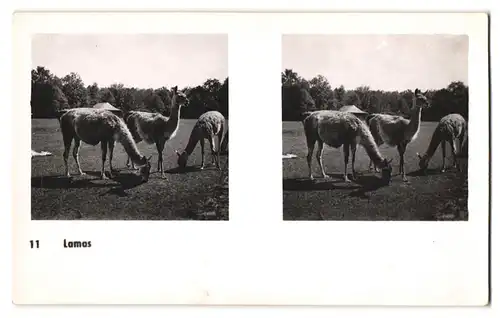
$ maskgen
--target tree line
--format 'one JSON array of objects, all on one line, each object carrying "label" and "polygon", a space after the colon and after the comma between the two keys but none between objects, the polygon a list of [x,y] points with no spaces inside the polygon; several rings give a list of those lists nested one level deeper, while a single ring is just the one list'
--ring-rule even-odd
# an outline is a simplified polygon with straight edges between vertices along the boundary
[{"label": "tree line", "polygon": [[[61,78],[52,73],[43,66],[39,66],[31,71],[31,112],[33,118],[54,118],[60,110],[71,108],[91,107],[100,102],[107,102],[124,111],[138,110],[161,113],[169,117],[171,110],[171,92],[166,86],[154,89],[148,89],[133,87],[126,87],[122,84],[115,84],[105,87],[99,87],[97,83],[86,86],[78,73],[73,72]],[[200,86],[179,88],[188,98],[187,106],[181,108],[181,118],[197,118],[207,110],[218,110],[228,119],[228,77],[222,83],[217,79],[208,79]]]},{"label": "tree line", "polygon": [[[301,120],[301,114],[306,111],[323,110],[337,110],[346,105],[354,105],[367,113],[383,113],[400,115],[408,118],[412,105],[414,88],[403,91],[391,91],[373,90],[368,86],[360,86],[353,90],[347,90],[342,86],[333,89],[325,76],[318,75],[308,81],[291,69],[287,69],[281,74],[282,84],[282,120],[287,121]],[[444,116],[450,113],[458,113],[468,119],[468,87],[462,82],[456,81],[450,83],[447,87],[437,90],[429,90],[424,92],[430,103],[430,107],[422,110],[422,121],[438,121]]]}]

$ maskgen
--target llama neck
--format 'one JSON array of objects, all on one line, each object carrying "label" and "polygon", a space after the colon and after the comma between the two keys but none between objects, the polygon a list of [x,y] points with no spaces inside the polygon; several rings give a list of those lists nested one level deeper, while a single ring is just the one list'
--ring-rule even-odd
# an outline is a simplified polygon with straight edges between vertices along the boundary
[{"label": "llama neck", "polygon": [[422,107],[416,105],[416,101],[414,99],[411,114],[409,126],[410,131],[415,132],[419,129],[421,118]]},{"label": "llama neck", "polygon": [[171,111],[172,109],[169,119],[169,121],[177,126],[178,122],[179,124],[180,116],[180,107],[176,102],[177,96],[174,94],[171,101]]},{"label": "llama neck", "polygon": [[431,140],[427,149],[424,155],[427,158],[431,158],[434,154],[437,148],[441,141],[441,134],[439,128],[440,127],[436,128],[432,136]]},{"label": "llama neck", "polygon": [[145,163],[142,156],[137,147],[129,130],[124,122],[120,121],[118,129],[115,135],[115,139],[123,146],[126,152],[131,159],[135,164],[141,165]]},{"label": "llama neck", "polygon": [[360,143],[365,149],[368,155],[377,167],[380,167],[384,159],[381,154],[377,145],[374,139],[367,126],[363,123],[361,123],[359,131]]},{"label": "llama neck", "polygon": [[199,140],[198,129],[195,127],[192,131],[187,145],[184,151],[188,156],[193,152],[196,145]]}]

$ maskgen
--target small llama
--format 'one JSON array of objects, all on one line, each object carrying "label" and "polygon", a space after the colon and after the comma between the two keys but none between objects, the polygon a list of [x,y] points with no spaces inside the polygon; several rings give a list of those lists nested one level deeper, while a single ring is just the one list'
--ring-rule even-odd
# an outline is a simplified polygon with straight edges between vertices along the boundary
[{"label": "small llama", "polygon": [[[215,163],[217,168],[220,170],[220,152],[224,137],[225,119],[221,113],[217,111],[208,111],[200,116],[192,130],[188,143],[185,149],[182,153],[176,152],[178,156],[178,163],[179,167],[183,168],[186,166],[188,158],[193,151],[197,143],[199,142],[201,150],[201,169],[204,169],[204,139],[208,139],[211,149],[212,163]],[[215,137],[218,136],[218,144],[216,148],[215,144]]]},{"label": "small llama", "polygon": [[[466,157],[468,148],[467,145],[467,123],[461,115],[457,114],[449,114],[442,118],[435,129],[426,152],[422,155],[417,153],[419,160],[419,165],[421,170],[427,169],[430,160],[434,154],[439,144],[441,144],[442,154],[442,163],[441,172],[445,172],[446,142],[448,142],[452,148],[453,164],[459,171],[460,169],[457,159],[459,158]],[[455,143],[458,139],[458,150]]]}]

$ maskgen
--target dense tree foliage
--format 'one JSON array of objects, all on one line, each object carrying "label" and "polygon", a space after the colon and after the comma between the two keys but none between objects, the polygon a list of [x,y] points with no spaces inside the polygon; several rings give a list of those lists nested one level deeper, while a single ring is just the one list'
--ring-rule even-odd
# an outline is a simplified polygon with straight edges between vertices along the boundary
[{"label": "dense tree foliage", "polygon": [[[384,113],[401,115],[407,117],[413,104],[413,92],[415,88],[409,88],[403,92],[374,90],[367,86],[361,86],[351,90],[346,90],[344,86],[333,88],[324,76],[318,75],[310,80],[305,79],[291,69],[287,69],[281,74],[282,82],[282,120],[300,120],[302,112],[327,109],[336,110],[346,105],[355,105],[359,108],[369,113]],[[437,121],[449,113],[459,113],[468,119],[468,87],[461,82],[452,82],[445,88],[437,90],[429,90],[424,92],[430,103],[430,107],[422,112],[422,120],[429,121]]]},{"label": "dense tree foliage", "polygon": [[[169,116],[171,111],[171,102],[172,98],[170,89],[164,86],[156,89],[147,89],[132,87],[126,87],[122,84],[114,84],[107,87],[99,87],[96,82],[86,87],[78,74],[73,72],[60,79],[43,66],[39,66],[32,70],[31,97],[32,117],[45,118],[55,117],[59,110],[69,108],[90,107],[101,102],[107,102],[124,111],[137,110],[156,112]],[[228,119],[228,77],[222,82],[216,79],[208,79],[200,85],[193,87],[178,88],[187,96],[186,106],[182,108],[181,117],[186,118],[197,118],[203,113],[209,110],[218,110]]]}]

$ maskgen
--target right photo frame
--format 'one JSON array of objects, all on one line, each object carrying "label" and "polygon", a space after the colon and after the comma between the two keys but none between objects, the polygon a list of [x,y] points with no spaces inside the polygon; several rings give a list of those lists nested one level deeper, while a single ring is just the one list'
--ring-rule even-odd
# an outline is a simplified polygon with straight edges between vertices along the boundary
[{"label": "right photo frame", "polygon": [[468,62],[469,40],[467,35],[429,34],[374,35],[354,34],[343,35],[285,34],[282,38],[282,112],[283,220],[426,221],[468,221],[468,119],[469,107]]}]

